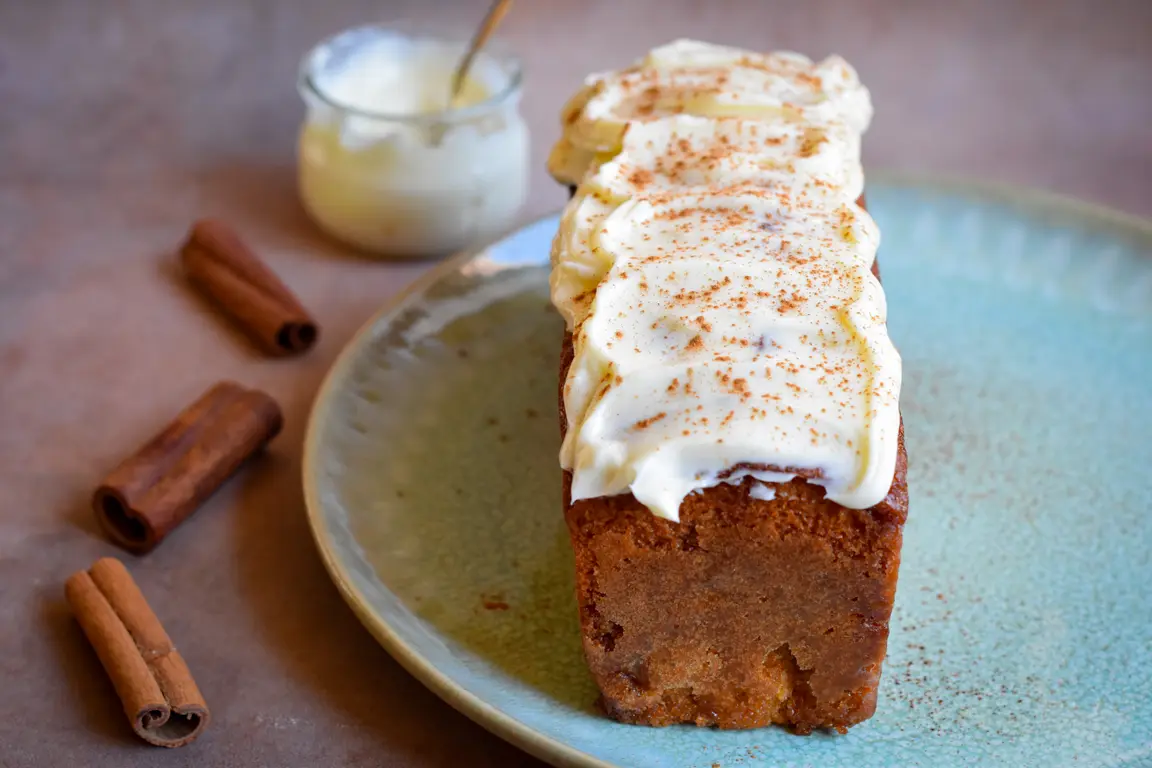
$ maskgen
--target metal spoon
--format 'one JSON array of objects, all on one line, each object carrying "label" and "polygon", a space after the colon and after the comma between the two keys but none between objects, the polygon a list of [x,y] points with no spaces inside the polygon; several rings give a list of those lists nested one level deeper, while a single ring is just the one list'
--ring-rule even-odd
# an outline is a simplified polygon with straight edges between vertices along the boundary
[{"label": "metal spoon", "polygon": [[478,52],[486,43],[509,10],[512,4],[512,0],[494,0],[481,24],[471,40],[468,50],[457,66],[452,79],[449,105],[454,104],[459,96],[466,79],[469,70]]}]

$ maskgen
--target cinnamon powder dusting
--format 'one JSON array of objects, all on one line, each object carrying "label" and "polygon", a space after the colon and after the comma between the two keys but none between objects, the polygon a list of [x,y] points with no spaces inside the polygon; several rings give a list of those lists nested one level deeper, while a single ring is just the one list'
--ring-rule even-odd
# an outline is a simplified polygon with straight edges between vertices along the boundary
[{"label": "cinnamon powder dusting", "polygon": [[632,428],[634,430],[643,430],[655,423],[663,419],[668,415],[664,412],[661,412],[653,416],[642,420],[635,423]]},{"label": "cinnamon powder dusting", "polygon": [[[597,330],[576,336],[571,380],[607,383],[571,387],[569,419],[598,418],[595,433],[620,454],[609,462],[618,478],[621,461],[649,468],[661,465],[651,447],[668,439],[660,448],[673,468],[681,450],[725,450],[721,455],[800,456],[851,468],[852,477],[872,477],[859,463],[895,449],[894,437],[879,439],[874,425],[893,416],[899,389],[898,358],[889,355],[882,300],[869,270],[878,238],[873,222],[855,203],[860,190],[859,142],[868,95],[842,64],[813,64],[800,58],[751,55],[678,64],[671,58],[603,76],[591,89],[580,126],[593,127],[593,112],[625,126],[609,156],[601,145],[576,197],[591,200],[589,207],[565,218],[555,260],[593,288],[568,291],[577,320]],[[835,476],[826,485],[830,499],[844,480]],[[815,478],[822,470],[806,468],[796,474]],[[715,472],[687,478],[713,483]],[[611,272],[610,288],[594,287]],[[617,365],[605,381],[601,365]],[[586,457],[603,446],[583,444]],[[663,421],[646,439],[636,435]],[[674,519],[677,510],[654,511]]]}]

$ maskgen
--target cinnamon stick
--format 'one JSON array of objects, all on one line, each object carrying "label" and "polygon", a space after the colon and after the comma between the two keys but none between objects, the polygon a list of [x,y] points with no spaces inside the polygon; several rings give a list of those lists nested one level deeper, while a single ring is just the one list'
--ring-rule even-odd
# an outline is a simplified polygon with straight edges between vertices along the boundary
[{"label": "cinnamon stick", "polygon": [[187,666],[124,565],[113,558],[102,558],[88,570],[74,573],[65,584],[66,597],[80,625],[112,681],[134,731],[151,744],[166,747],[178,747],[189,743],[203,732],[210,720],[209,710]]},{"label": "cinnamon stick", "polygon": [[143,554],[153,549],[178,525],[189,516],[253,454],[277,434],[282,427],[282,415],[278,404],[265,393],[228,381],[216,384],[177,416],[168,426],[112,471],[94,493],[93,506],[101,525],[113,541],[132,552]]},{"label": "cinnamon stick", "polygon": [[302,353],[314,344],[318,336],[317,325],[295,296],[247,245],[231,227],[219,220],[205,219],[195,223],[180,253],[180,259],[187,276],[192,283],[208,295],[233,318],[250,338],[267,353],[274,355],[289,355]]}]

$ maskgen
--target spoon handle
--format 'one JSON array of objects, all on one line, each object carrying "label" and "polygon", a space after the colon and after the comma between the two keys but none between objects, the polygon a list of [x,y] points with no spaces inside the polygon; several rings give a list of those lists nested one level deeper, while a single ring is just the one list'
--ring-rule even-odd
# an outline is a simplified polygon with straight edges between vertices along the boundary
[{"label": "spoon handle", "polygon": [[458,65],[453,75],[450,102],[454,101],[458,96],[477,53],[485,44],[507,13],[512,4],[512,0],[494,0],[480,26],[471,40],[468,50]]}]

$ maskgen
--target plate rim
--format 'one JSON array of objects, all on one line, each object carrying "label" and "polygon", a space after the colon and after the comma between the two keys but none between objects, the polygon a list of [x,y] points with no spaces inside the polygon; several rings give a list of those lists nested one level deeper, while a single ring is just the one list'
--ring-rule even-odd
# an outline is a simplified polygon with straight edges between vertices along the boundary
[{"label": "plate rim", "polygon": [[305,430],[301,471],[306,513],[313,539],[329,577],[346,603],[361,623],[395,661],[447,704],[493,734],[551,765],[579,768],[619,768],[560,741],[551,738],[504,713],[480,697],[462,688],[398,635],[387,622],[373,611],[365,598],[352,582],[332,543],[323,518],[322,502],[315,478],[319,460],[320,431],[335,398],[336,382],[342,379],[374,328],[386,317],[400,309],[410,298],[425,291],[481,254],[515,237],[524,230],[558,216],[555,210],[528,221],[489,244],[461,252],[431,267],[414,281],[392,295],[358,328],[341,349],[322,381],[313,400]]},{"label": "plate rim", "polygon": [[[327,531],[322,502],[315,478],[318,470],[320,433],[335,399],[336,387],[377,325],[408,302],[483,253],[518,236],[523,231],[558,216],[559,211],[553,211],[527,221],[488,244],[456,254],[435,265],[391,296],[347,339],[319,385],[310,408],[304,435],[301,472],[306,515],[321,562],[344,601],[377,642],[409,673],[450,706],[490,732],[551,765],[584,768],[619,768],[536,730],[500,710],[477,695],[462,688],[414,648],[401,639],[386,621],[372,610],[365,596],[353,585]],[[878,171],[868,174],[871,181],[897,187],[966,194],[975,198],[1042,209],[1054,213],[1064,213],[1108,227],[1125,229],[1143,238],[1152,239],[1152,219],[1097,203],[1043,189],[957,176],[895,171]]]}]

